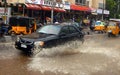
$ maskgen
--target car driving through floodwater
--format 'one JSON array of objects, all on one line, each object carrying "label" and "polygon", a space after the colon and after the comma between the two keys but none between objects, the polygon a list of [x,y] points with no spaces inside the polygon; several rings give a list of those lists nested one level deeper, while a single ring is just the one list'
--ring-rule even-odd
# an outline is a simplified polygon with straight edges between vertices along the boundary
[{"label": "car driving through floodwater", "polygon": [[29,52],[33,54],[35,54],[39,52],[44,48],[50,48],[58,45],[63,44],[69,41],[76,39],[82,39],[84,37],[84,33],[77,28],[76,26],[72,25],[65,25],[57,24],[59,25],[54,25],[50,24],[52,25],[46,25],[40,28],[35,32],[31,34],[22,36],[18,38],[16,42],[15,43],[15,47],[20,50],[24,52]]}]

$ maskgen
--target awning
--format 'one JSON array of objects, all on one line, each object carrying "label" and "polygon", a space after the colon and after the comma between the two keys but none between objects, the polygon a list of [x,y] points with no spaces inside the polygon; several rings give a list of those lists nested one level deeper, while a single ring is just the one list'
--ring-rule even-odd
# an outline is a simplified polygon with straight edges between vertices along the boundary
[{"label": "awning", "polygon": [[41,7],[39,5],[33,4],[26,4],[24,5],[28,8],[27,9],[37,10],[41,10]]},{"label": "awning", "polygon": [[70,9],[72,10],[83,11],[91,11],[91,9],[90,8],[86,6],[74,5],[70,5]]},{"label": "awning", "polygon": [[64,9],[59,8],[58,11],[61,12],[66,12],[66,10]]},{"label": "awning", "polygon": [[42,10],[51,11],[52,8],[48,6],[43,6],[41,5]]},{"label": "awning", "polygon": [[[44,6],[40,5],[40,7],[43,9],[41,10],[50,11],[52,10],[52,7],[48,6]],[[67,10],[55,7],[54,8],[53,10],[56,12],[65,12]]]},{"label": "awning", "polygon": [[54,11],[57,12],[66,12],[66,10],[64,9],[58,8],[54,8]]}]

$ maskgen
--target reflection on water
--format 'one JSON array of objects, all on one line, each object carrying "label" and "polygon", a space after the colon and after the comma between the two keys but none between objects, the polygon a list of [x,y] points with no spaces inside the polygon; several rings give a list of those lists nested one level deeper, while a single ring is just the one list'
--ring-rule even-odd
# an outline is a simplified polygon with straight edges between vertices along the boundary
[{"label": "reflection on water", "polygon": [[[42,50],[41,52],[36,55],[32,57],[27,57],[20,53],[20,51],[16,50],[13,43],[12,44],[8,44],[0,45],[0,75],[120,75],[120,50],[119,52],[120,47],[119,44],[120,46],[119,40],[120,42],[120,38],[109,38],[102,36],[96,35],[98,36],[86,36],[85,39],[84,43],[82,45],[82,42],[77,40],[75,41],[70,42],[64,45],[61,45],[53,48],[47,49]],[[6,46],[8,47],[5,47]]]},{"label": "reflection on water", "polygon": [[17,52],[19,51],[14,48],[14,43],[12,42],[10,43],[0,43],[0,59],[10,59],[15,57],[19,55],[18,54]]}]

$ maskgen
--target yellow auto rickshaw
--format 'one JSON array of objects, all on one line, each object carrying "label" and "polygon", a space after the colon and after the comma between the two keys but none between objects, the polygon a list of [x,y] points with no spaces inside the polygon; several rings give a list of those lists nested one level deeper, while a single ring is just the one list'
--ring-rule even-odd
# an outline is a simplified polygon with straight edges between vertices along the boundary
[{"label": "yellow auto rickshaw", "polygon": [[30,34],[35,31],[36,31],[36,22],[34,18],[27,17],[17,16],[13,16],[15,17],[10,17],[9,19],[9,23],[10,27],[9,34],[25,34],[23,35],[27,34]]},{"label": "yellow auto rickshaw", "polygon": [[105,26],[105,22],[99,21],[97,21],[95,22],[94,31],[105,32],[106,28]]},{"label": "yellow auto rickshaw", "polygon": [[115,36],[119,34],[120,30],[120,19],[110,19],[108,24],[107,29],[108,37],[113,36]]}]

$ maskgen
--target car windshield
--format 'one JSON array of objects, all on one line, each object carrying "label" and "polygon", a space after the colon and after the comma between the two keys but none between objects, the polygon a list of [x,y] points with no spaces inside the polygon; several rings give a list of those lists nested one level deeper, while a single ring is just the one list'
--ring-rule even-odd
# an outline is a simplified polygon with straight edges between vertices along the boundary
[{"label": "car windshield", "polygon": [[102,23],[100,22],[96,22],[95,25],[100,25]]},{"label": "car windshield", "polygon": [[38,34],[39,33],[51,34],[55,34],[55,35],[59,34],[61,27],[62,26],[56,25],[46,25],[48,26],[44,26],[37,30]]}]

